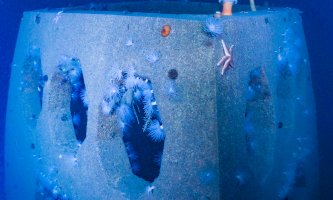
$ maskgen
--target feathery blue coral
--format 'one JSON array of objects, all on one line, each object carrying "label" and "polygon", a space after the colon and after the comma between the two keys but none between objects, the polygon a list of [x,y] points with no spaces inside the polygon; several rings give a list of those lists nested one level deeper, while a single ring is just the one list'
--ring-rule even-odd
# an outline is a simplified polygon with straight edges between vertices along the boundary
[{"label": "feathery blue coral", "polygon": [[223,33],[223,29],[222,22],[218,19],[211,17],[206,20],[204,25],[203,27],[203,31],[211,37],[216,37],[222,34]]},{"label": "feathery blue coral", "polygon": [[160,60],[160,59],[162,55],[160,51],[153,51],[153,52],[149,54],[146,56],[146,60],[151,64],[153,64]]},{"label": "feathery blue coral", "polygon": [[123,123],[128,124],[134,121],[135,120],[135,116],[132,109],[129,105],[125,104],[121,104],[117,110],[117,113],[122,122],[125,122]]},{"label": "feathery blue coral", "polygon": [[148,125],[147,131],[148,129],[148,134],[151,138],[153,141],[158,142],[163,141],[165,138],[165,134],[163,128],[163,124],[162,126],[158,120],[153,120],[149,126]]},{"label": "feathery blue coral", "polygon": [[87,107],[88,107],[89,102],[86,89],[84,87],[80,92],[80,96],[81,100],[86,108]]},{"label": "feathery blue coral", "polygon": [[133,173],[147,181],[152,182],[159,174],[164,144],[165,135],[153,91],[150,80],[137,75],[136,70],[132,67],[125,71],[116,71],[108,86],[107,91],[102,100],[100,106],[103,113],[107,115],[117,115],[118,119],[119,127],[122,133],[123,141],[126,147],[127,154]]}]

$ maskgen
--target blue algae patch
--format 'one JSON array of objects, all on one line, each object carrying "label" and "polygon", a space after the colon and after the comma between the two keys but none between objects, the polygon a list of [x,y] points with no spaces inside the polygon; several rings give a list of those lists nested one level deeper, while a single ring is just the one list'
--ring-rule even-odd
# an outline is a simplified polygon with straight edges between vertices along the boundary
[{"label": "blue algae patch", "polygon": [[109,87],[108,92],[104,97],[102,104],[103,113],[109,115],[117,115],[119,122],[120,129],[122,130],[122,138],[125,145],[132,172],[137,176],[149,182],[153,182],[158,177],[162,160],[165,136],[165,134],[151,82],[150,80],[137,75],[133,69],[128,71],[119,71]]},{"label": "blue algae patch", "polygon": [[87,118],[88,102],[86,91],[82,69],[79,59],[70,57],[64,56],[60,65],[58,66],[65,78],[65,80],[69,82],[71,86],[71,95],[70,108],[72,119],[73,126],[75,131],[76,139],[82,143],[86,137],[87,122]]},{"label": "blue algae patch", "polygon": [[202,28],[205,33],[210,37],[216,37],[220,36],[223,32],[223,30],[222,21],[213,17],[210,17],[206,19],[205,23],[204,23]]}]

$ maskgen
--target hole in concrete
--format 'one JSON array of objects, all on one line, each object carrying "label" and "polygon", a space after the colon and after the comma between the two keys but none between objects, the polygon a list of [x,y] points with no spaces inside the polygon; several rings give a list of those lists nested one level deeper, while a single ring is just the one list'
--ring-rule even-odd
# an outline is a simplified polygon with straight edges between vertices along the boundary
[{"label": "hole in concrete", "polygon": [[175,69],[170,69],[168,72],[168,77],[173,80],[177,79],[178,75],[178,71]]},{"label": "hole in concrete", "polygon": [[283,127],[283,122],[278,122],[278,129],[284,128]]},{"label": "hole in concrete", "polygon": [[41,18],[39,14],[37,15],[36,15],[35,19],[35,23],[38,24],[40,23]]},{"label": "hole in concrete", "polygon": [[[87,122],[87,118],[88,102],[86,91],[82,69],[79,59],[70,57],[63,57],[63,62],[58,66],[65,78],[64,80],[70,84],[71,88],[70,112],[71,112],[72,123],[75,131],[75,135],[77,140],[82,143],[86,137]],[[65,117],[63,116],[61,120],[66,121],[67,116]]]},{"label": "hole in concrete", "polygon": [[[269,130],[272,118],[271,112],[271,104],[270,100],[271,94],[270,90],[268,86],[268,81],[263,67],[259,67],[250,71],[249,75],[249,79],[247,91],[247,100],[245,114],[245,118],[243,127],[245,134],[246,149],[249,154],[251,154],[256,151],[256,149],[260,148],[264,149],[265,148],[263,144],[259,144],[258,136],[261,131],[265,130]],[[267,141],[271,140],[267,134]],[[265,135],[264,133],[260,135]]]},{"label": "hole in concrete", "polygon": [[41,61],[41,56],[40,49],[34,46],[33,45],[30,49],[28,54],[26,58],[21,72],[22,76],[21,82],[20,89],[22,93],[22,97],[21,98],[25,106],[26,112],[25,111],[26,117],[35,127],[36,123],[36,119],[38,118],[41,111],[42,105],[44,85],[45,81],[44,81],[42,68]]},{"label": "hole in concrete", "polygon": [[268,85],[266,77],[262,67],[260,67],[253,69],[250,73],[250,80],[248,84],[247,96],[247,100],[250,101],[263,100],[269,98],[271,95],[271,93],[268,87]]},{"label": "hole in concrete", "polygon": [[[136,117],[132,120],[127,122],[123,130],[123,140],[125,144],[129,160],[131,164],[132,170],[134,174],[146,180],[146,181],[153,182],[156,177],[158,177],[161,164],[164,144],[165,135],[159,113],[155,98],[153,93],[147,95],[151,98],[149,99],[142,97],[136,100],[132,106],[127,108],[133,112],[133,117]],[[150,82],[148,82],[148,90],[153,92]],[[137,91],[141,91],[138,88]]]},{"label": "hole in concrete", "polygon": [[153,182],[159,175],[163,152],[165,136],[161,119],[153,90],[151,81],[145,78],[139,76],[131,72],[122,72],[118,78],[114,82],[112,87],[110,88],[111,94],[105,96],[101,108],[102,106],[103,113],[109,115],[117,115],[120,129],[122,133],[122,138],[126,148],[126,150],[133,174],[149,182]]}]

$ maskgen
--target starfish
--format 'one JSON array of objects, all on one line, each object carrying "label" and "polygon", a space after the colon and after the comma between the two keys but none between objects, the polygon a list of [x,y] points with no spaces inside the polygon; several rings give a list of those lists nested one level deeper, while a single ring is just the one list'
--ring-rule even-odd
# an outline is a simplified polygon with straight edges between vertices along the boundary
[{"label": "starfish", "polygon": [[226,70],[229,66],[232,67],[233,67],[233,57],[232,52],[234,45],[231,45],[229,49],[226,46],[224,40],[221,40],[221,41],[223,48],[224,54],[223,56],[217,64],[217,66],[221,66],[221,75],[223,75]]}]

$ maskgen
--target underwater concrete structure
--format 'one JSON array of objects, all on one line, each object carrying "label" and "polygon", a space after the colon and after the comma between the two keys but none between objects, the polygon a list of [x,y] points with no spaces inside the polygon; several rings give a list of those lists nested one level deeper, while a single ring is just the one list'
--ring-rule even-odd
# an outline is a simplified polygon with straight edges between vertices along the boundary
[{"label": "underwater concrete structure", "polygon": [[221,8],[220,4],[171,2],[151,2],[147,3],[131,2],[77,7],[54,10],[41,10],[25,12],[22,20],[13,61],[7,114],[6,135],[6,199],[75,199],[80,200],[145,199],[318,199],[318,174],[315,107],[312,88],[310,66],[299,11],[287,8],[283,9],[258,8],[257,12],[250,12],[248,6],[235,5],[233,16],[213,18],[213,13]]}]

